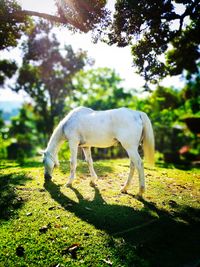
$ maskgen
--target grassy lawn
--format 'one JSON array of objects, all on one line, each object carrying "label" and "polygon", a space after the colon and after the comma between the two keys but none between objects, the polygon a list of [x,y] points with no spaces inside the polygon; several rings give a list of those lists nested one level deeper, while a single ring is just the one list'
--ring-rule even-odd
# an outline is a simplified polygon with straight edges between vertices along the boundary
[{"label": "grassy lawn", "polygon": [[2,162],[0,173],[0,267],[25,266],[46,266],[50,267],[73,266],[91,266],[170,267],[195,267],[200,266],[200,170],[195,169],[186,171],[172,168],[145,168],[147,191],[143,200],[139,200],[134,196],[138,191],[138,181],[136,175],[128,194],[120,194],[120,188],[128,175],[129,163],[126,159],[115,160],[97,161],[94,165],[99,176],[98,187],[94,188],[89,186],[89,175],[86,163],[80,160],[77,172],[77,177],[72,188],[66,188],[65,184],[69,173],[69,162],[62,163],[60,168],[55,170],[52,182],[44,183],[42,164],[32,160],[21,166],[12,162]]}]

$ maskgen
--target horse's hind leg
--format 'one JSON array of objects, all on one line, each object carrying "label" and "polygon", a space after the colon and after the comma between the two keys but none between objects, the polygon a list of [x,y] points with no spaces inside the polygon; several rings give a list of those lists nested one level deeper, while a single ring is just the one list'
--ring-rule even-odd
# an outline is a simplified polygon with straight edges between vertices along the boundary
[{"label": "horse's hind leg", "polygon": [[[139,191],[138,195],[141,196],[145,191],[145,184],[144,169],[142,160],[137,150],[137,146],[128,144],[125,142],[121,142],[122,145],[126,150],[133,165],[130,166],[130,172],[127,181],[121,191],[122,192],[126,192],[127,189],[131,181],[133,174],[134,168],[135,167],[137,169],[139,177]],[[134,167],[133,166],[134,164]]]},{"label": "horse's hind leg", "polygon": [[144,169],[142,160],[136,148],[132,149],[127,149],[128,154],[131,160],[134,164],[134,165],[136,168],[138,172],[139,178],[139,191],[138,195],[141,197],[142,197],[142,195],[145,191],[145,184]]},{"label": "horse's hind leg", "polygon": [[91,175],[91,179],[90,184],[91,186],[95,186],[95,180],[98,178],[96,173],[93,167],[93,162],[91,154],[91,149],[89,147],[85,148],[87,147],[83,148],[84,156],[85,154],[85,159],[88,164],[88,167]]},{"label": "horse's hind leg", "polygon": [[70,176],[68,181],[66,185],[69,186],[71,186],[73,181],[75,177],[76,170],[77,164],[77,160],[78,144],[75,142],[69,142],[70,154],[71,154],[70,157]]},{"label": "horse's hind leg", "polygon": [[131,160],[130,163],[130,170],[128,178],[124,185],[121,189],[122,194],[123,193],[127,193],[127,190],[130,185],[132,179],[134,174],[134,168],[135,170],[134,165],[134,164]]}]

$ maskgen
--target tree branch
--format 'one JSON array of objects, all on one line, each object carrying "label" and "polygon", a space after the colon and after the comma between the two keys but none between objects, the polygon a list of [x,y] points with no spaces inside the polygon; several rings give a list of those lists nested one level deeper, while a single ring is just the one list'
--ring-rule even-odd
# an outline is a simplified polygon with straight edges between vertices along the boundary
[{"label": "tree branch", "polygon": [[195,1],[190,3],[192,4],[186,8],[185,12],[181,15],[174,13],[176,12],[172,12],[169,14],[164,14],[164,16],[160,18],[165,19],[167,20],[165,21],[170,21],[174,20],[179,19],[180,23],[179,28],[179,32],[181,32],[183,24],[185,17],[190,16],[195,12],[195,8],[199,5],[199,0],[195,0]]},{"label": "tree branch", "polygon": [[44,13],[42,13],[34,11],[25,10],[21,10],[11,14],[14,18],[16,17],[21,18],[25,16],[35,16],[46,19],[47,20],[58,23],[65,24],[69,24],[78,29],[82,31],[83,32],[87,32],[87,30],[85,26],[69,18],[65,18],[52,15]]}]

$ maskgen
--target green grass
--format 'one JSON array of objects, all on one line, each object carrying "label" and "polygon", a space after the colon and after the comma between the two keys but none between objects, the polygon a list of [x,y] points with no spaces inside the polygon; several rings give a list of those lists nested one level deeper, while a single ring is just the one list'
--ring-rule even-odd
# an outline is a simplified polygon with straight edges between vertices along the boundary
[{"label": "green grass", "polygon": [[94,165],[99,176],[98,187],[94,188],[89,186],[89,175],[86,163],[80,161],[77,173],[77,177],[72,188],[66,188],[65,184],[69,173],[69,162],[63,162],[60,168],[55,170],[52,181],[44,183],[42,165],[36,161],[30,161],[21,166],[16,163],[6,161],[1,164],[0,171],[0,266],[46,266],[50,267],[61,266],[91,266],[172,267],[186,266],[190,267],[199,266],[200,262],[200,170],[195,169],[186,171],[175,169],[168,169],[159,167],[151,168],[145,167],[147,191],[143,200],[139,200],[134,196],[138,191],[138,180],[136,175],[128,194],[120,194],[120,188],[126,180],[129,169],[129,163],[126,159],[115,160],[97,161]]}]

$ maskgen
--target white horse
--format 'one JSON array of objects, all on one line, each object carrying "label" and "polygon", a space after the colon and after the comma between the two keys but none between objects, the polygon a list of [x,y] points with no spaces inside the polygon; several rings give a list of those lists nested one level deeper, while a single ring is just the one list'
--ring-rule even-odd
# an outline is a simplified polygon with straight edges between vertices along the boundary
[{"label": "white horse", "polygon": [[45,180],[51,179],[53,170],[55,166],[59,165],[58,158],[58,150],[63,141],[68,140],[71,155],[70,160],[70,175],[67,186],[71,186],[74,179],[77,163],[77,155],[78,147],[81,147],[84,153],[86,161],[87,161],[91,177],[90,185],[94,187],[97,176],[93,167],[93,161],[91,155],[91,147],[103,148],[112,146],[120,142],[127,152],[130,159],[130,172],[127,180],[120,192],[126,193],[132,179],[135,167],[137,169],[139,176],[139,196],[142,196],[145,190],[145,183],[143,163],[138,152],[138,147],[141,142],[143,142],[144,155],[150,164],[154,162],[154,136],[151,123],[147,115],[143,112],[130,110],[126,108],[122,108],[103,111],[95,111],[89,108],[84,107],[80,107],[71,111],[58,125],[54,131],[49,141],[45,151],[43,160],[45,169]]}]

